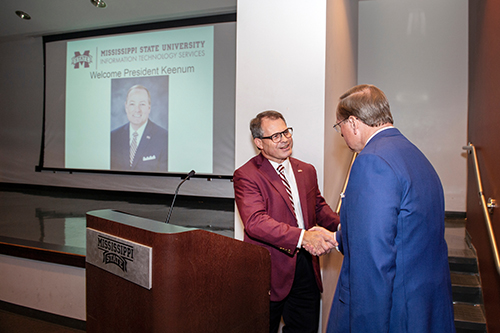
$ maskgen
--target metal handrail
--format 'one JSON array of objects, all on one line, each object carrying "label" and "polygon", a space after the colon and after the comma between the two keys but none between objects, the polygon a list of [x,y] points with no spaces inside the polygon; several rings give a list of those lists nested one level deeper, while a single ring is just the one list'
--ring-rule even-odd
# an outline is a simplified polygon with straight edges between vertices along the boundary
[{"label": "metal handrail", "polygon": [[497,246],[495,236],[490,217],[490,215],[483,191],[481,176],[479,169],[478,161],[475,146],[471,143],[467,144],[469,145],[463,147],[463,149],[468,151],[468,153],[473,155],[475,172],[478,185],[479,195],[481,202],[481,206],[482,206],[489,238],[494,258],[496,269],[500,276],[500,257]]},{"label": "metal handrail", "polygon": [[342,202],[342,199],[347,186],[350,174],[351,169],[354,162],[358,154],[357,152],[354,152],[350,163],[348,171],[346,177],[340,196],[336,210],[336,213],[339,214]]}]

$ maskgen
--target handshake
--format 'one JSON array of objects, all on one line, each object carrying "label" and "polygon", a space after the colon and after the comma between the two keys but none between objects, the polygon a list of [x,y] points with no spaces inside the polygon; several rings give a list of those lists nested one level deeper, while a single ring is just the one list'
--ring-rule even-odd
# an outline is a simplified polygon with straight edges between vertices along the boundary
[{"label": "handshake", "polygon": [[306,231],[305,230],[302,242],[302,247],[310,253],[311,255],[318,256],[329,253],[339,245],[335,238],[335,232],[331,232],[322,227],[316,226]]}]

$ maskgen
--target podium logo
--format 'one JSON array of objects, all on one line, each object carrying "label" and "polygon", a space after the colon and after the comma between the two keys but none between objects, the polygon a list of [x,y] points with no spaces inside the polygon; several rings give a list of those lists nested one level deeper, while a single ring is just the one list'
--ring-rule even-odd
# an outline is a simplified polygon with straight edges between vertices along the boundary
[{"label": "podium logo", "polygon": [[71,58],[71,63],[74,67],[74,69],[78,69],[80,65],[82,65],[86,68],[90,68],[89,67],[92,62],[93,57],[90,54],[90,50],[86,50],[82,55],[79,51],[75,51],[75,56]]},{"label": "podium logo", "polygon": [[102,261],[104,265],[113,264],[119,267],[123,272],[127,272],[127,262],[129,261],[133,262],[134,258],[134,247],[129,245],[98,234],[98,249],[103,250],[103,254]]}]

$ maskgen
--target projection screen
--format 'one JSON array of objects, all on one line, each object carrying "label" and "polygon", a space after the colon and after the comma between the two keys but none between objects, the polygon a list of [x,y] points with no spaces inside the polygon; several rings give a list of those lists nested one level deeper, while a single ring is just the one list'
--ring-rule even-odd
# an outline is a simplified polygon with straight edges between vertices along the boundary
[{"label": "projection screen", "polygon": [[225,176],[232,175],[234,164],[235,48],[236,29],[233,16],[224,16],[222,22],[187,25],[185,20],[178,27],[174,21],[158,25],[138,26],[133,28],[96,31],[85,34],[45,37],[44,41],[45,57],[45,100],[43,141],[39,170],[49,169],[78,171],[176,174],[195,169],[197,174]]}]

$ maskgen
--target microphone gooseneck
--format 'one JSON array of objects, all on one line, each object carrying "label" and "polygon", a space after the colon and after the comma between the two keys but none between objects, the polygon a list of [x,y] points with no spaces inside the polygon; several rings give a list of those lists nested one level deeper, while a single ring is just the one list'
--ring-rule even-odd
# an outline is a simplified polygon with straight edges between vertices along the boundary
[{"label": "microphone gooseneck", "polygon": [[195,173],[194,169],[193,171],[192,169],[187,175],[179,184],[176,189],[171,205],[167,218],[165,222],[165,223],[169,223],[175,201],[177,195],[180,187],[184,182],[190,179]]}]

